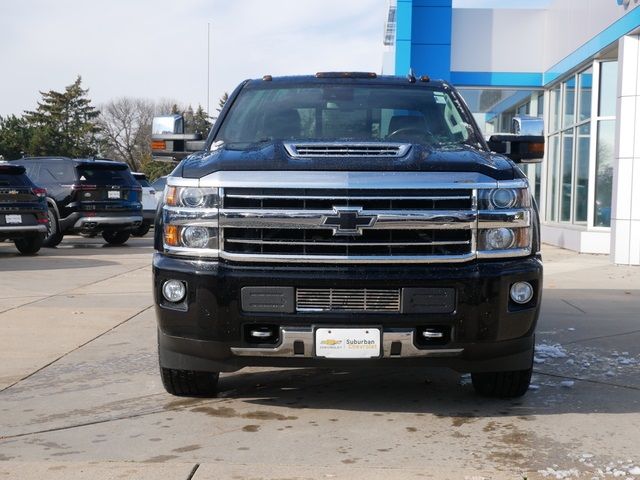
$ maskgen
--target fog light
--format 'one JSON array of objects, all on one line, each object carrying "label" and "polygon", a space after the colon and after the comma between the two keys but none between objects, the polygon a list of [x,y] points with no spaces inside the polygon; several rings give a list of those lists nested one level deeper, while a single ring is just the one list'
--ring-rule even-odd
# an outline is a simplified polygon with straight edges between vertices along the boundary
[{"label": "fog light", "polygon": [[205,248],[208,244],[210,239],[208,230],[206,227],[196,226],[190,226],[182,229],[182,239],[184,246],[191,248]]},{"label": "fog light", "polygon": [[186,289],[185,285],[182,281],[176,280],[168,280],[163,284],[162,291],[164,298],[168,301],[173,303],[177,303],[181,301],[185,298],[186,293]]},{"label": "fog light", "polygon": [[488,229],[485,233],[485,245],[490,250],[502,250],[511,248],[513,246],[515,239],[514,230],[507,228]]},{"label": "fog light", "polygon": [[533,288],[531,284],[527,282],[516,282],[511,286],[510,293],[511,299],[515,302],[519,304],[525,304],[529,302],[533,297]]}]

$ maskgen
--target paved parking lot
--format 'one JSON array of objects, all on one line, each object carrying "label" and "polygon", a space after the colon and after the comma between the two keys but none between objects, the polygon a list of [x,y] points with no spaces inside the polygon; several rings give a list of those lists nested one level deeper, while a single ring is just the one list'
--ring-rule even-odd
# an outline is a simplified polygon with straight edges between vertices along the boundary
[{"label": "paved parking lot", "polygon": [[640,269],[610,266],[606,257],[579,255],[553,248],[545,248],[545,291],[533,388],[523,399],[504,401],[476,398],[468,378],[449,371],[384,369],[360,371],[252,368],[221,376],[221,394],[216,399],[179,399],[165,394],[157,375],[154,315],[150,290],[151,238],[134,239],[122,247],[105,247],[102,240],[68,236],[58,249],[43,249],[38,257],[19,257],[11,244],[0,242],[0,478],[31,479],[108,478],[191,479],[228,478],[348,479],[431,478],[640,478]]}]

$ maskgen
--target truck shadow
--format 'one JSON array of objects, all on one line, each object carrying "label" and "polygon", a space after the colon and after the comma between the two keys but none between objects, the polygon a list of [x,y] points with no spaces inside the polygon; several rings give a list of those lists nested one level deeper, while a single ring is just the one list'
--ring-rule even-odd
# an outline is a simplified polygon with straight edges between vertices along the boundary
[{"label": "truck shadow", "polygon": [[425,414],[471,420],[476,417],[551,415],[569,413],[627,413],[640,411],[640,388],[629,386],[618,386],[593,380],[571,380],[553,373],[534,373],[533,386],[525,396],[515,399],[496,399],[475,395],[470,378],[445,369],[418,369],[410,370],[389,368],[384,369],[334,370],[297,369],[226,374],[221,379],[221,397],[229,397],[254,405],[295,409],[371,412],[378,416],[399,413]]}]

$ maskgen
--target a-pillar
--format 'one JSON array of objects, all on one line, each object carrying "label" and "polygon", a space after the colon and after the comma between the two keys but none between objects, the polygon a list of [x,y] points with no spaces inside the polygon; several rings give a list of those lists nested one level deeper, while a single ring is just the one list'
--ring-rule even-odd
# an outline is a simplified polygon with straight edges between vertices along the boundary
[{"label": "a-pillar", "polygon": [[619,40],[618,69],[618,87],[615,158],[613,176],[611,238],[611,258],[614,263],[628,265],[640,265],[640,35],[626,35]]}]

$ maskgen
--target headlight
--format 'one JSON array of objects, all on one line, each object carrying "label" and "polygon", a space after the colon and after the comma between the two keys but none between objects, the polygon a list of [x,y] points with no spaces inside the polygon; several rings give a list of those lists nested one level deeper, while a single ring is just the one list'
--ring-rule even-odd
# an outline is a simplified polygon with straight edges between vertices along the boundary
[{"label": "headlight", "polygon": [[526,227],[516,228],[500,227],[480,230],[478,240],[478,250],[482,252],[503,251],[513,249],[529,249],[531,241],[530,228]]},{"label": "headlight", "polygon": [[193,208],[198,207],[204,206],[205,198],[205,192],[200,188],[185,188],[181,190],[180,196],[181,202],[184,206]]},{"label": "headlight", "polygon": [[187,186],[168,186],[166,190],[165,203],[163,210],[163,228],[164,250],[168,253],[176,255],[211,258],[216,259],[219,253],[218,225],[219,207],[219,193],[217,188],[206,188]]},{"label": "headlight", "polygon": [[217,208],[219,203],[218,188],[188,187],[169,186],[166,188],[165,201],[167,206],[171,206],[191,208]]},{"label": "headlight", "polygon": [[478,191],[478,208],[481,210],[497,210],[506,209],[529,208],[531,205],[530,195],[527,188],[497,188],[495,189],[487,189]]},{"label": "headlight", "polygon": [[484,247],[488,250],[502,250],[511,248],[513,246],[515,238],[515,234],[513,230],[509,228],[498,228],[496,229],[490,229],[483,232],[484,238]]},{"label": "headlight", "polygon": [[500,188],[492,191],[490,195],[490,199],[492,204],[497,208],[512,208],[516,203],[518,198],[515,190],[511,189]]},{"label": "headlight", "polygon": [[210,238],[209,231],[206,227],[198,226],[188,226],[183,228],[181,234],[182,238],[182,242],[185,247],[192,248],[206,248],[210,242]]}]

